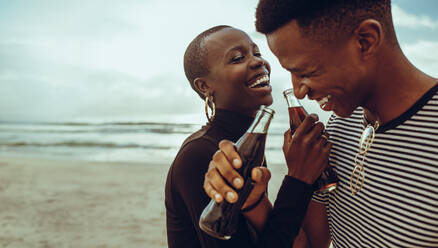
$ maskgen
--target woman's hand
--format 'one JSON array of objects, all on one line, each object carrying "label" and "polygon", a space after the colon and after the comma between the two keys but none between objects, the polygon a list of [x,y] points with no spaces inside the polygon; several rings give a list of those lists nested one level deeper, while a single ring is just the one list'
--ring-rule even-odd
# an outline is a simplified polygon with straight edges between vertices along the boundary
[{"label": "woman's hand", "polygon": [[[241,159],[235,148],[234,144],[230,141],[226,140],[222,140],[219,144],[219,149],[213,156],[212,160],[209,165],[209,168],[205,176],[204,185],[204,189],[208,196],[217,202],[221,202],[224,198],[228,203],[235,203],[239,197],[234,189],[240,189],[244,184],[244,180],[237,171],[242,165]],[[251,176],[255,183],[254,187],[244,204],[242,208],[243,209],[257,202],[261,195],[265,193],[271,174],[267,168],[263,167],[256,167],[251,171]],[[229,185],[224,181],[226,180],[229,184]],[[231,184],[233,188],[229,186]]]}]

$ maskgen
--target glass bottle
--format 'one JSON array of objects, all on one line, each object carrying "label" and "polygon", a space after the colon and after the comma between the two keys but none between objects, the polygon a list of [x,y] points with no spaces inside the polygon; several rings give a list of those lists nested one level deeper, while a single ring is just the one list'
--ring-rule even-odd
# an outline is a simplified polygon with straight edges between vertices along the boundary
[{"label": "glass bottle", "polygon": [[243,205],[254,187],[254,183],[251,177],[251,172],[254,167],[262,166],[264,159],[264,155],[266,138],[269,125],[272,118],[275,112],[272,109],[262,106],[258,112],[252,124],[243,136],[236,142],[235,147],[241,158],[242,162],[242,167],[237,170],[239,174],[243,177],[245,183],[241,189],[237,189],[238,199],[236,203],[229,203],[225,201],[218,203],[212,200],[210,202],[202,212],[199,223],[201,229],[208,234],[216,238],[225,240],[230,239],[233,234],[237,231],[239,214]]},{"label": "glass bottle", "polygon": [[[294,91],[292,88],[284,91],[283,93],[285,98],[288,105],[289,118],[291,131],[293,133],[303,121],[308,114],[298,99],[294,96]],[[337,173],[333,169],[333,168],[329,166],[322,172],[321,176],[317,179],[316,183],[318,187],[317,191],[322,192],[330,192],[336,189],[337,183],[338,182]]]}]

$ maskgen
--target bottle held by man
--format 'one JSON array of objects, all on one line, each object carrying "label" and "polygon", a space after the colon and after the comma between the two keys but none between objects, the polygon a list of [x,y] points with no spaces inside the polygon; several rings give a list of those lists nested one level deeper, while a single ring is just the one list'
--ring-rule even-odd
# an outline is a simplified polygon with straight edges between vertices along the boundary
[{"label": "bottle held by man", "polygon": [[[294,96],[294,91],[292,88],[284,91],[283,93],[285,98],[288,105],[289,118],[291,131],[293,133],[303,121],[308,114],[303,107],[298,99]],[[338,180],[336,172],[329,165],[323,172],[316,182],[319,192],[330,192],[336,189],[337,184]]]},{"label": "bottle held by man", "polygon": [[242,207],[254,187],[254,183],[251,177],[251,172],[253,168],[261,166],[264,162],[264,155],[267,132],[270,122],[273,117],[274,113],[272,109],[262,106],[258,112],[253,122],[247,131],[235,144],[236,149],[240,156],[242,161],[242,167],[237,170],[239,174],[243,177],[245,183],[241,189],[237,189],[238,199],[236,203],[229,203],[225,201],[218,203],[212,200],[210,202],[202,212],[199,223],[201,230],[216,238],[225,240],[230,239],[233,234],[237,231],[238,221],[239,215]]}]

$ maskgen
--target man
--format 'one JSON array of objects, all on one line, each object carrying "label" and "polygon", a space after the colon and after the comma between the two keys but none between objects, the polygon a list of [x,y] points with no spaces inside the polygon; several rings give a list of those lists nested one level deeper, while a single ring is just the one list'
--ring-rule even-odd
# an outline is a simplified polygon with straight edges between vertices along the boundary
[{"label": "man", "polygon": [[[315,195],[308,207],[302,226],[311,247],[326,247],[332,242],[334,247],[438,247],[438,80],[427,75],[413,66],[402,53],[396,38],[392,21],[390,0],[261,0],[257,8],[256,23],[257,30],[266,35],[269,47],[284,68],[291,73],[295,95],[299,98],[307,97],[318,102],[323,110],[336,113],[330,118],[327,128],[332,146],[328,163],[336,169],[339,181],[335,191],[325,195]],[[228,192],[222,191],[223,185],[215,180],[213,175],[220,174],[231,183],[237,175],[230,173],[232,167],[230,162],[239,157],[233,152],[232,143],[224,141],[216,157],[223,157],[227,159],[214,159],[204,184],[205,189],[213,188],[225,196]],[[292,155],[304,146],[299,138],[304,134],[299,127],[292,137],[285,135],[285,156],[290,176],[307,183],[313,183],[290,172],[304,170],[306,165],[295,161]],[[253,211],[271,211],[256,207]],[[312,168],[307,168],[307,173],[312,174]]]}]

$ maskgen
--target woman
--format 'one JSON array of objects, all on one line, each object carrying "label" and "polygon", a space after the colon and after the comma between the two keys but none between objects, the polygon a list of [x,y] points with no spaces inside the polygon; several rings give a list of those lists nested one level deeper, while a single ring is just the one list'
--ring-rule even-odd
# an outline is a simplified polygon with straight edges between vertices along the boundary
[{"label": "woman", "polygon": [[[243,31],[227,26],[216,26],[201,33],[189,45],[184,56],[184,67],[186,76],[191,86],[200,97],[205,100],[208,123],[185,140],[178,153],[169,171],[166,184],[166,208],[168,243],[169,247],[252,247],[252,227],[242,215],[240,219],[238,231],[228,242],[212,238],[198,228],[199,217],[210,199],[204,192],[203,187],[204,175],[207,171],[210,160],[217,149],[219,141],[226,139],[235,142],[242,136],[252,122],[257,111],[261,105],[271,105],[273,100],[271,94],[272,89],[269,81],[270,67],[267,61],[262,58],[258,47]],[[252,203],[257,204],[257,199],[252,200],[250,196],[243,209],[250,208]],[[211,116],[207,111],[207,105],[213,110]],[[264,190],[265,186],[260,186],[260,190]],[[230,199],[237,196],[229,195]],[[270,175],[266,168],[266,175]]]}]

